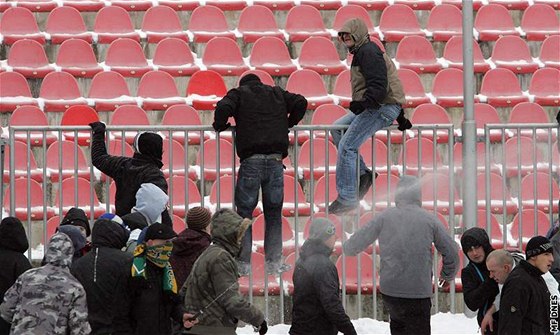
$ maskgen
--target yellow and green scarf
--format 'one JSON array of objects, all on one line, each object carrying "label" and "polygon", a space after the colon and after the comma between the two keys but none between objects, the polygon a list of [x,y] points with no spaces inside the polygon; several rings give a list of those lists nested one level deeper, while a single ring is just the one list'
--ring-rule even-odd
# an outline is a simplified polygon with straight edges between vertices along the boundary
[{"label": "yellow and green scarf", "polygon": [[168,291],[176,294],[178,292],[176,280],[171,266],[169,260],[173,246],[172,242],[169,241],[162,245],[148,246],[144,244],[139,244],[134,251],[134,257],[131,272],[133,277],[141,277],[146,279],[146,260],[163,269],[163,287],[164,291]]}]

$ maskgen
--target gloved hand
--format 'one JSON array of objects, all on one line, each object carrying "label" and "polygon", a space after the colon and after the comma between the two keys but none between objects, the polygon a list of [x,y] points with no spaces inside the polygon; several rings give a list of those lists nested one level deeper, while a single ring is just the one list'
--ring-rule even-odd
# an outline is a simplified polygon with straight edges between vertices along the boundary
[{"label": "gloved hand", "polygon": [[106,126],[103,122],[98,121],[96,122],[90,123],[89,125],[94,133],[105,132]]},{"label": "gloved hand", "polygon": [[403,111],[402,107],[399,115],[396,119],[399,125],[398,128],[399,130],[404,131],[407,129],[408,129],[412,128],[412,124],[404,115],[404,109]]},{"label": "gloved hand", "polygon": [[356,115],[358,115],[362,113],[365,109],[363,102],[359,101],[351,101],[349,107],[350,111]]},{"label": "gloved hand", "polygon": [[257,331],[258,331],[259,335],[263,335],[267,333],[268,329],[267,323],[265,319],[259,327]]},{"label": "gloved hand", "polygon": [[216,132],[221,132],[227,130],[230,126],[231,128],[231,124],[229,122],[224,125],[225,126],[219,127],[214,123],[213,126]]}]

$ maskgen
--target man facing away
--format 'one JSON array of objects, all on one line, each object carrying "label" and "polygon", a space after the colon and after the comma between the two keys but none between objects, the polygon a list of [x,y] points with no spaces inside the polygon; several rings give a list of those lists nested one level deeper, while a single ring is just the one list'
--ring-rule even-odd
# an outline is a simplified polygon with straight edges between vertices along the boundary
[{"label": "man facing away", "polygon": [[[238,214],[245,218],[252,219],[252,213],[257,205],[260,189],[262,193],[265,221],[265,250],[266,266],[269,273],[282,272],[285,266],[281,262],[282,237],[281,218],[284,189],[283,160],[288,154],[289,141],[288,136],[289,129],[298,123],[304,116],[307,106],[307,101],[302,95],[290,93],[277,86],[273,87],[262,83],[258,76],[251,73],[242,77],[238,88],[231,89],[223,99],[218,102],[215,110],[213,127],[217,132],[225,130],[229,127],[228,118],[233,117],[236,123],[235,141],[237,152],[241,162],[235,192],[235,204]],[[240,274],[245,275],[249,274],[252,243],[252,231],[249,227],[245,236],[239,259]]]}]

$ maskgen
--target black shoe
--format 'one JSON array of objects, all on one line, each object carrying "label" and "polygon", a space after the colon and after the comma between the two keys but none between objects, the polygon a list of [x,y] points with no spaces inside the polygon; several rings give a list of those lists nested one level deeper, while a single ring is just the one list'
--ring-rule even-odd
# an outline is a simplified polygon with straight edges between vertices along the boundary
[{"label": "black shoe", "polygon": [[[373,172],[369,171],[364,174],[361,175],[359,179],[359,191],[358,196],[359,200],[362,200],[365,196],[372,185],[373,183]],[[377,178],[378,174],[376,172],[375,178]]]},{"label": "black shoe", "polygon": [[331,203],[328,207],[328,209],[329,213],[334,214],[338,214],[347,212],[355,209],[359,206],[358,202],[351,204],[347,205],[343,204],[336,199],[336,200]]}]

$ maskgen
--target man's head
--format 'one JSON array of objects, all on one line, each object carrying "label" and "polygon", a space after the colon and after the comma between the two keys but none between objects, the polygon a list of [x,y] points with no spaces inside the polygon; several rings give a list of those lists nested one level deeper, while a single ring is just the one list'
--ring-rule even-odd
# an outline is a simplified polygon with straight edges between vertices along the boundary
[{"label": "man's head", "polygon": [[249,73],[241,78],[239,81],[239,86],[248,85],[246,84],[253,83],[260,83],[262,82],[260,78],[256,75],[252,73]]},{"label": "man's head", "polygon": [[163,141],[162,137],[158,134],[153,132],[141,132],[136,135],[133,144],[134,153],[138,153],[143,155],[148,156],[160,161],[162,160],[163,150]]},{"label": "man's head", "polygon": [[546,237],[540,236],[536,236],[531,238],[527,244],[525,254],[526,252],[526,258],[529,263],[540,270],[543,274],[549,271],[552,265],[554,259],[553,254],[553,246],[551,242]]},{"label": "man's head", "polygon": [[110,213],[105,213],[95,221],[92,231],[92,244],[96,247],[107,247],[117,249],[122,249],[127,243],[130,233],[123,221],[118,215]]},{"label": "man's head", "polygon": [[470,261],[477,264],[484,264],[486,257],[493,249],[490,244],[488,236],[485,230],[478,227],[474,227],[469,229],[464,232],[461,238],[461,244],[463,252],[466,254]]},{"label": "man's head", "polygon": [[160,223],[154,223],[148,227],[145,236],[144,240],[146,241],[146,246],[152,246],[163,245],[177,236],[177,235],[173,230],[171,226]]},{"label": "man's head", "polygon": [[510,252],[502,249],[491,251],[486,260],[486,265],[489,271],[489,276],[493,279],[499,284],[504,284],[510,272],[512,271],[514,262],[513,258]]},{"label": "man's head", "polygon": [[72,225],[78,227],[82,233],[85,237],[89,237],[91,234],[91,230],[88,219],[85,213],[82,209],[75,207],[71,207],[60,223],[60,226],[67,225]]},{"label": "man's head", "polygon": [[369,40],[369,35],[367,26],[361,19],[356,18],[346,21],[345,23],[338,33],[338,37],[341,42],[343,42],[348,49],[351,53],[355,52],[355,51]]},{"label": "man's head", "polygon": [[318,240],[322,242],[330,248],[333,249],[336,241],[336,229],[334,223],[330,220],[326,218],[315,218],[312,222],[309,229],[309,239],[313,239]]},{"label": "man's head", "polygon": [[186,219],[187,227],[194,230],[205,231],[210,234],[211,224],[210,226],[212,216],[210,211],[206,207],[197,206],[192,208],[188,211],[186,215]]},{"label": "man's head", "polygon": [[142,183],[136,194],[136,203],[132,210],[134,212],[140,212],[145,216],[149,224],[161,222],[161,213],[166,209],[169,199],[168,195],[156,185],[152,183]]}]

